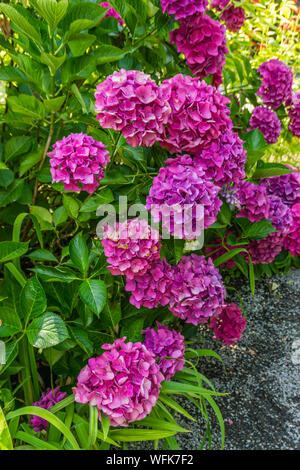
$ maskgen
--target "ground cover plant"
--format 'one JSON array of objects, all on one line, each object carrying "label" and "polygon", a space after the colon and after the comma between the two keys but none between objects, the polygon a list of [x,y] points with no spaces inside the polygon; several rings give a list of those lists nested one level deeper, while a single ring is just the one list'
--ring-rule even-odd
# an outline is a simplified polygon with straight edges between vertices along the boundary
[{"label": "ground cover plant", "polygon": [[[181,404],[182,397],[192,402],[204,421],[201,449],[212,447],[212,433],[220,433],[220,446],[224,448],[225,428],[214,385],[199,371],[204,356],[223,361],[212,349],[195,349],[194,343],[201,341],[199,326],[206,329],[227,348],[236,343],[247,330],[246,311],[230,299],[233,278],[241,276],[255,294],[255,280],[300,266],[300,187],[299,156],[300,120],[299,52],[300,8],[295,2],[204,0],[112,0],[108,2],[73,0],[25,0],[0,3],[1,91],[0,202],[0,449],[127,449],[129,442],[151,441],[154,449],[180,449],[180,433],[191,432],[176,422],[178,415],[194,420]],[[220,428],[211,428],[211,411],[215,414]]]}]

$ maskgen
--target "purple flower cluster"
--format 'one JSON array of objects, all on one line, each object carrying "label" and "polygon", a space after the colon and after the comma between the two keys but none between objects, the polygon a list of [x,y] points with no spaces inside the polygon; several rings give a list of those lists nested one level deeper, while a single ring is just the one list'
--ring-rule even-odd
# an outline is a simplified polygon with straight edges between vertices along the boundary
[{"label": "purple flower cluster", "polygon": [[124,21],[123,20],[117,11],[113,9],[109,3],[107,2],[103,2],[98,5],[104,8],[109,8],[109,9],[106,13],[104,17],[104,18],[109,17],[113,17],[119,20],[119,23],[122,27],[124,23]]},{"label": "purple flower cluster", "polygon": [[232,128],[232,124],[229,114],[229,108],[226,106],[229,102],[228,98],[224,97],[213,87],[208,85],[203,81],[191,77],[178,74],[172,78],[164,81],[161,86],[164,95],[168,101],[171,111],[166,128],[166,133],[161,145],[166,148],[172,153],[176,153],[187,152],[191,154],[197,154],[203,149],[208,147],[223,134]]},{"label": "purple flower cluster", "polygon": [[185,55],[187,64],[190,68],[193,74],[201,79],[210,75],[220,74],[225,63],[225,55],[229,52],[226,46],[225,27],[218,22],[207,15],[197,14],[181,22],[179,29],[175,30],[170,33],[170,42],[175,44],[179,52]]},{"label": "purple flower cluster", "polygon": [[212,0],[211,7],[219,11],[223,10],[228,4],[229,4],[230,0]]},{"label": "purple flower cluster", "polygon": [[285,103],[292,93],[293,74],[290,68],[285,64],[277,59],[272,59],[266,62],[265,62],[257,69],[262,81],[261,85],[257,93],[257,95],[262,97],[264,104],[271,107],[273,109],[277,109],[281,104]]},{"label": "purple flower cluster", "polygon": [[291,252],[292,256],[300,256],[300,202],[293,205],[290,210],[292,217],[292,225],[290,231],[285,238],[284,243],[284,247]]},{"label": "purple flower cluster", "polygon": [[224,21],[228,30],[234,32],[238,32],[241,28],[243,25],[245,21],[245,11],[243,8],[239,7],[235,7],[231,5],[223,11],[220,17],[222,21]]},{"label": "purple flower cluster", "polygon": [[165,162],[167,166],[160,169],[159,174],[153,180],[153,184],[147,197],[146,207],[151,213],[156,223],[162,220],[163,225],[170,233],[175,234],[180,238],[193,239],[199,235],[197,228],[197,221],[201,215],[197,213],[197,206],[203,206],[204,210],[204,228],[208,228],[211,224],[215,222],[222,203],[218,197],[219,187],[207,179],[204,170],[193,162],[192,158],[187,155],[183,155],[173,159],[169,159]]},{"label": "purple flower cluster", "polygon": [[[43,393],[39,401],[33,403],[32,405],[43,408],[48,410],[57,403],[63,400],[67,395],[65,392],[61,392],[59,386],[53,390],[49,388]],[[31,415],[31,423],[33,427],[35,432],[40,432],[47,429],[47,421],[44,419],[37,416]]]},{"label": "purple flower cluster", "polygon": [[83,190],[92,194],[99,185],[100,181],[104,176],[104,170],[109,160],[109,153],[103,143],[95,140],[85,134],[81,133],[79,134],[71,134],[61,140],[56,142],[53,146],[54,150],[48,153],[50,160],[52,179],[53,182],[63,182],[65,191],[79,191]]},{"label": "purple flower cluster", "polygon": [[162,325],[157,321],[157,330],[149,327],[141,332],[146,335],[145,336],[144,344],[148,350],[152,352],[159,361],[158,364],[160,369],[166,380],[170,380],[174,376],[176,372],[181,370],[184,366],[184,352],[185,354],[184,338],[180,333],[175,330],[171,330],[166,326]]},{"label": "purple flower cluster", "polygon": [[135,275],[142,275],[146,273],[154,260],[158,260],[160,256],[160,246],[161,248],[159,233],[150,227],[146,221],[135,218],[122,223],[115,223],[114,227],[106,225],[104,230],[102,243],[107,260],[112,265],[108,267],[113,275],[126,275],[129,279],[133,279]]},{"label": "purple flower cluster", "polygon": [[[266,178],[259,183],[265,187],[269,195],[273,194],[280,197],[285,205],[291,206],[296,203],[300,202],[300,171],[295,171],[289,174]],[[291,170],[295,170],[289,166]]]},{"label": "purple flower cluster", "polygon": [[287,103],[289,107],[288,112],[290,120],[289,125],[289,129],[294,136],[300,137],[300,92],[297,92],[292,95],[291,99]]},{"label": "purple flower cluster", "polygon": [[265,139],[268,144],[277,143],[281,130],[281,123],[276,113],[270,109],[263,106],[257,106],[253,111],[250,121],[250,129],[259,129],[263,134]]},{"label": "purple flower cluster", "polygon": [[175,269],[174,278],[171,288],[171,296],[169,308],[172,314],[184,320],[188,323],[196,325],[207,322],[209,318],[216,314],[217,310],[224,302],[226,293],[222,281],[222,277],[210,258],[206,260],[204,256],[200,256],[193,254],[189,256],[183,256]]},{"label": "purple flower cluster", "polygon": [[237,217],[244,217],[248,218],[251,222],[255,222],[263,219],[267,219],[269,214],[270,202],[267,193],[266,188],[248,181],[242,181],[238,188],[237,197],[241,205],[242,209],[237,215]]},{"label": "purple flower cluster", "polygon": [[175,19],[181,19],[186,18],[195,14],[196,13],[204,13],[208,5],[208,0],[161,0],[161,4],[163,12],[170,15],[174,15]]},{"label": "purple flower cluster", "polygon": [[241,339],[243,332],[246,326],[246,321],[243,317],[240,308],[234,303],[229,304],[225,304],[220,308],[215,316],[211,318],[210,322],[210,326],[213,330],[214,334],[214,337],[222,341],[223,345],[228,346],[234,344]]},{"label": "purple flower cluster", "polygon": [[152,146],[160,137],[164,130],[164,126],[167,122],[170,111],[167,98],[163,88],[159,87],[148,75],[140,71],[134,70],[129,71],[122,69],[118,72],[116,71],[97,86],[95,95],[96,101],[95,108],[98,113],[97,118],[102,127],[121,131],[128,143],[134,147],[139,146]]},{"label": "purple flower cluster", "polygon": [[115,340],[113,344],[105,344],[101,347],[106,351],[98,357],[89,359],[88,364],[79,374],[77,386],[74,390],[75,401],[81,403],[90,403],[90,405],[95,406],[109,418],[111,426],[125,426],[129,423],[143,419],[150,413],[158,398],[161,382],[165,379],[156,363],[154,356],[142,343],[125,343],[126,337]]}]

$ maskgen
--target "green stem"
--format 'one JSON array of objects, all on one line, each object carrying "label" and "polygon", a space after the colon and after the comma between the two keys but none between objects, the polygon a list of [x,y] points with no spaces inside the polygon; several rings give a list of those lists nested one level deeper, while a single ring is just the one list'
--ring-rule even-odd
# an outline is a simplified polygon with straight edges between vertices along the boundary
[{"label": "green stem", "polygon": [[37,367],[35,355],[33,346],[27,342],[27,345],[28,353],[30,364],[32,381],[33,385],[34,399],[36,401],[38,401],[40,397],[40,389],[39,385]]},{"label": "green stem", "polygon": [[30,364],[27,347],[28,341],[24,336],[20,342],[19,346],[21,365],[23,366],[22,373],[22,379],[24,392],[25,404],[30,405],[34,402],[33,393],[33,389],[31,377],[31,371]]}]

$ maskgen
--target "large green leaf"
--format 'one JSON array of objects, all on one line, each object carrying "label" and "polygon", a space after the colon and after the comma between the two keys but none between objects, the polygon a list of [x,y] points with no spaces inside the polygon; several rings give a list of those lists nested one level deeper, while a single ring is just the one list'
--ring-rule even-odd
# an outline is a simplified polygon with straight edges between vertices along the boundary
[{"label": "large green leaf", "polygon": [[8,302],[2,302],[0,309],[0,337],[7,337],[15,334],[22,331],[22,325],[17,312]]},{"label": "large green leaf", "polygon": [[12,112],[20,114],[33,119],[34,120],[42,120],[45,116],[45,108],[42,102],[35,97],[35,96],[23,94],[19,94],[18,96],[10,96],[7,100],[9,107]]},{"label": "large green leaf", "polygon": [[35,276],[27,280],[26,284],[22,290],[21,295],[21,307],[26,322],[29,319],[37,317],[43,314],[46,309],[47,303],[46,296],[43,288],[37,278]]},{"label": "large green leaf", "polygon": [[70,269],[63,267],[39,266],[37,267],[32,269],[32,271],[38,273],[40,277],[42,280],[47,282],[54,281],[67,282],[65,283],[71,282],[77,279],[78,279],[77,275]]},{"label": "large green leaf", "polygon": [[28,243],[18,242],[2,241],[4,242],[0,242],[0,263],[2,262],[6,262],[13,259],[17,258],[25,254],[28,250]]},{"label": "large green leaf", "polygon": [[98,315],[100,314],[106,302],[106,286],[104,282],[100,280],[88,279],[82,283],[79,288],[79,294],[81,299],[92,311]]},{"label": "large green leaf", "polygon": [[11,437],[8,426],[6,422],[4,414],[1,407],[0,408],[0,450],[12,450],[13,446]]},{"label": "large green leaf", "polygon": [[14,6],[3,3],[0,3],[0,11],[6,15],[20,30],[31,38],[31,39],[39,44],[42,44],[40,33],[34,27]]},{"label": "large green leaf", "polygon": [[48,312],[40,317],[34,319],[29,326],[27,330],[27,336],[30,343],[35,347],[44,349],[53,346],[60,343],[66,339],[69,335],[66,327],[61,317],[58,315]]},{"label": "large green leaf", "polygon": [[66,13],[68,6],[68,0],[30,0],[30,2],[34,7],[40,16],[46,21],[49,26],[50,31],[50,35],[52,36],[58,24],[62,20]]},{"label": "large green leaf", "polygon": [[7,162],[18,156],[26,154],[30,149],[32,144],[32,138],[29,136],[14,136],[8,140],[5,146],[5,150],[4,155],[6,163]]},{"label": "large green leaf", "polygon": [[89,253],[86,242],[83,238],[82,233],[78,233],[71,241],[69,247],[69,251],[70,257],[75,266],[76,266],[85,276],[87,272],[89,267]]}]

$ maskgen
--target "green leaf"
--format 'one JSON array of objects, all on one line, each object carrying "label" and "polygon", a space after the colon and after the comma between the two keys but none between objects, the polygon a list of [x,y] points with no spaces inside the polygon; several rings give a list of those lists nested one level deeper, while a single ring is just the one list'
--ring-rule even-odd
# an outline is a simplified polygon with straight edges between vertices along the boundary
[{"label": "green leaf", "polygon": [[182,257],[185,244],[185,240],[181,239],[174,238],[174,251],[175,259],[176,263],[178,263]]},{"label": "green leaf", "polygon": [[13,259],[17,258],[25,254],[28,250],[28,243],[19,242],[15,242],[3,241],[5,242],[0,242],[0,262],[6,262]]},{"label": "green leaf", "polygon": [[19,439],[27,443],[32,445],[35,449],[40,450],[61,450],[60,446],[58,445],[54,445],[44,441],[34,436],[33,435],[20,430],[18,430],[15,436],[16,439]]},{"label": "green leaf", "polygon": [[16,201],[20,198],[23,192],[24,186],[24,179],[16,179],[7,189],[3,190],[0,191],[0,207],[2,206],[6,206],[6,205]]},{"label": "green leaf", "polygon": [[38,273],[42,280],[48,282],[55,281],[59,281],[68,283],[78,279],[77,275],[70,269],[63,267],[37,266],[39,267],[32,268],[32,271]]},{"label": "green leaf", "polygon": [[106,286],[104,282],[100,280],[88,279],[82,283],[79,288],[79,295],[82,301],[95,313],[99,316],[106,302]]},{"label": "green leaf", "polygon": [[250,223],[243,231],[243,237],[247,238],[251,238],[258,239],[264,238],[271,233],[276,231],[272,224],[272,222],[264,219],[265,220],[257,221],[259,222]]},{"label": "green leaf", "polygon": [[31,152],[23,157],[20,164],[19,171],[19,176],[22,176],[35,165],[40,161],[42,157],[43,150],[41,147],[39,150]]},{"label": "green leaf", "polygon": [[0,408],[0,450],[12,450],[13,446],[11,437],[8,426],[6,422],[4,414],[1,407]]},{"label": "green leaf", "polygon": [[14,179],[14,174],[11,170],[7,169],[1,169],[0,172],[0,186],[3,187],[7,188],[13,181]]},{"label": "green leaf", "polygon": [[250,131],[245,134],[245,139],[246,141],[244,145],[247,151],[247,167],[250,168],[260,159],[264,152],[267,146],[265,139],[261,131],[256,129]]},{"label": "green leaf", "polygon": [[0,3],[0,11],[12,21],[22,32],[26,34],[34,41],[39,44],[42,44],[42,42],[40,34],[24,16],[22,16],[14,6],[2,3]]},{"label": "green leaf", "polygon": [[254,179],[260,179],[278,176],[293,173],[293,170],[292,170],[284,165],[285,164],[273,163],[259,161],[257,167],[253,176]]},{"label": "green leaf", "polygon": [[41,316],[46,309],[47,305],[46,295],[43,288],[36,277],[31,277],[33,278],[28,279],[21,293],[21,307],[26,323],[29,319]]},{"label": "green leaf", "polygon": [[82,33],[80,34],[73,34],[71,39],[68,42],[68,44],[74,57],[78,57],[84,54],[85,54],[86,50],[97,40],[96,36],[90,34]]},{"label": "green leaf", "polygon": [[71,332],[71,334],[77,343],[85,353],[87,353],[90,357],[93,353],[93,345],[89,339],[88,336],[87,332],[80,327],[74,326],[70,326],[69,328]]},{"label": "green leaf", "polygon": [[69,251],[70,257],[75,266],[76,266],[85,276],[87,272],[89,267],[89,252],[85,241],[81,232],[72,239],[69,245]]},{"label": "green leaf", "polygon": [[22,325],[17,312],[12,306],[4,302],[0,308],[0,337],[5,337],[13,335],[21,331],[22,329]]},{"label": "green leaf", "polygon": [[103,44],[99,44],[99,46],[95,54],[96,60],[98,65],[117,61],[124,57],[129,51],[125,51],[124,49],[120,49],[117,47],[111,45]]},{"label": "green leaf", "polygon": [[29,341],[31,345],[37,348],[42,348],[42,349],[50,347],[60,343],[69,337],[67,329],[61,317],[55,314],[47,312],[42,316],[34,319],[29,326],[27,330],[27,336]]},{"label": "green leaf", "polygon": [[62,20],[66,13],[68,6],[68,0],[58,0],[58,2],[55,0],[30,0],[31,5],[35,8],[39,15],[48,23],[50,31],[50,36],[52,36],[58,24]]},{"label": "green leaf", "polygon": [[246,252],[248,251],[244,248],[236,248],[234,249],[229,251],[225,253],[219,257],[214,260],[214,264],[216,267],[222,264],[231,259],[238,254],[242,252]]},{"label": "green leaf", "polygon": [[44,101],[44,105],[47,112],[55,112],[59,111],[59,110],[65,101],[66,97],[67,96],[63,95],[56,98],[54,98],[48,99]]},{"label": "green leaf", "polygon": [[114,201],[114,196],[110,188],[106,188],[102,190],[97,194],[96,195],[89,198],[83,203],[80,209],[80,212],[85,212],[87,213],[92,212],[96,212],[99,206],[103,204],[107,204],[113,201]]},{"label": "green leaf", "polygon": [[52,261],[57,262],[57,258],[48,250],[44,249],[40,249],[36,250],[27,255],[30,259],[38,261]]},{"label": "green leaf", "polygon": [[32,144],[32,138],[29,136],[14,136],[8,140],[5,146],[5,150],[4,154],[5,162],[7,162],[18,156],[26,154],[30,149]]},{"label": "green leaf", "polygon": [[132,442],[145,441],[159,439],[163,439],[167,437],[172,436],[177,433],[173,431],[159,430],[145,429],[133,429],[127,428],[129,429],[122,429],[114,430],[110,432],[110,437],[116,441],[125,442]]},{"label": "green leaf", "polygon": [[40,61],[44,64],[48,66],[50,71],[52,75],[55,75],[56,71],[60,68],[65,61],[66,59],[66,53],[65,53],[61,56],[54,56],[54,55],[43,52],[42,52],[40,57]]},{"label": "green leaf", "polygon": [[108,417],[102,412],[101,413],[101,422],[104,439],[105,442],[106,440],[109,432],[110,426],[110,421]]},{"label": "green leaf", "polygon": [[18,96],[11,96],[7,98],[7,101],[10,109],[13,113],[17,113],[33,120],[42,120],[45,116],[45,108],[42,102],[35,97],[35,96],[23,94],[18,94]]},{"label": "green leaf", "polygon": [[74,219],[76,219],[78,215],[79,209],[79,204],[77,200],[70,196],[68,196],[64,194],[63,197],[63,204],[66,210],[70,217],[71,217]]},{"label": "green leaf", "polygon": [[76,97],[82,108],[82,112],[85,114],[89,113],[88,112],[85,101],[84,100],[76,84],[74,82],[71,86],[71,90],[74,94],[75,98]]},{"label": "green leaf", "polygon": [[19,83],[25,82],[27,81],[27,77],[25,76],[23,72],[16,68],[11,66],[5,66],[0,68],[0,80],[7,81],[15,81]]}]

